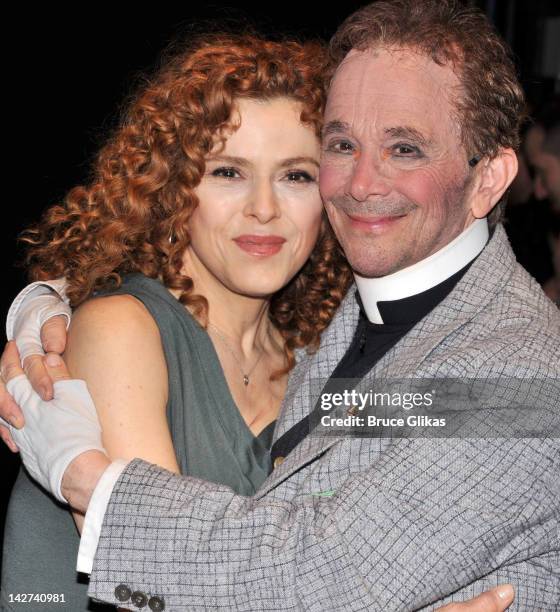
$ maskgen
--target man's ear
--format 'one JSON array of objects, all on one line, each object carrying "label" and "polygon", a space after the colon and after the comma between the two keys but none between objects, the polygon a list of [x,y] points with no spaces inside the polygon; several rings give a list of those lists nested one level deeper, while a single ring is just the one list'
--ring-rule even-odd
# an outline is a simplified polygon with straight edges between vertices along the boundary
[{"label": "man's ear", "polygon": [[516,176],[518,169],[518,163],[516,153],[510,148],[501,149],[495,157],[491,159],[484,158],[475,170],[477,174],[475,178],[474,187],[471,200],[471,211],[474,217],[479,219],[487,216],[494,207],[500,200],[506,190]]}]

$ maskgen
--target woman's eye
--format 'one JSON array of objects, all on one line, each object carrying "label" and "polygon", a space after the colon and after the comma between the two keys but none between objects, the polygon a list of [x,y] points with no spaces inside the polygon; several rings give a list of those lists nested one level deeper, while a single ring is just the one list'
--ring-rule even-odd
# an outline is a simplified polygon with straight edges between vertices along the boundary
[{"label": "woman's eye", "polygon": [[340,153],[350,154],[354,153],[355,149],[352,143],[345,141],[336,141],[329,143],[326,147],[328,151]]},{"label": "woman's eye", "polygon": [[214,169],[211,173],[211,175],[217,177],[221,177],[229,179],[239,178],[239,172],[235,168],[227,167],[221,167]]},{"label": "woman's eye", "polygon": [[296,183],[305,183],[312,182],[315,180],[308,172],[304,171],[290,171],[286,177],[288,181]]},{"label": "woman's eye", "polygon": [[416,146],[405,143],[400,143],[393,146],[392,149],[393,153],[398,157],[422,157],[422,152]]}]

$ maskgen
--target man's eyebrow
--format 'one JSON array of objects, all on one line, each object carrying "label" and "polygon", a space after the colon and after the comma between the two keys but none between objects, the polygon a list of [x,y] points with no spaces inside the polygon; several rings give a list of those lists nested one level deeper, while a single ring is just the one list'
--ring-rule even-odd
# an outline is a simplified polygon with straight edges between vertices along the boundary
[{"label": "man's eyebrow", "polygon": [[[424,146],[429,146],[432,142],[424,136],[420,131],[415,128],[408,126],[400,126],[396,127],[391,127],[384,130],[385,135],[394,138],[403,138],[410,139]],[[344,121],[334,120],[329,122],[323,127],[322,134],[323,138],[330,134],[345,132],[347,133],[351,131],[350,125]]]},{"label": "man's eyebrow", "polygon": [[333,133],[348,132],[350,131],[350,127],[348,123],[338,120],[334,120],[329,122],[323,127],[322,132],[322,137],[326,137],[328,135]]},{"label": "man's eyebrow", "polygon": [[430,146],[430,141],[422,134],[416,129],[412,127],[406,126],[401,126],[397,127],[386,128],[384,131],[385,135],[394,138],[400,138],[409,139],[414,141],[424,146]]}]

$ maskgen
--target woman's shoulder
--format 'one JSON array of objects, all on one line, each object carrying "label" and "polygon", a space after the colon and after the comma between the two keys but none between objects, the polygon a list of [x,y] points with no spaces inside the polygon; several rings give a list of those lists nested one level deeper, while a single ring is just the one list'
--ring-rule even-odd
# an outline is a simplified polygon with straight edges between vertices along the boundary
[{"label": "woman's shoulder", "polygon": [[118,286],[114,285],[109,285],[95,292],[94,297],[104,297],[122,295],[130,295],[135,296],[142,300],[149,299],[163,299],[167,301],[172,301],[175,299],[160,279],[150,277],[140,272],[132,272],[125,274],[121,274]]},{"label": "woman's shoulder", "polygon": [[114,344],[145,345],[146,341],[151,339],[159,341],[159,330],[152,316],[142,302],[131,295],[125,294],[98,296],[89,299],[83,303],[74,311],[69,330],[69,337],[83,337],[86,341],[107,346]]},{"label": "woman's shoulder", "polygon": [[149,320],[153,322],[151,315],[143,303],[131,294],[116,294],[114,295],[101,295],[90,298],[78,306],[73,313],[72,321],[83,320],[93,324],[100,322],[118,322],[127,326],[133,327],[139,324],[144,324]]},{"label": "woman's shoulder", "polygon": [[117,394],[123,392],[126,396],[127,390],[148,384],[146,377],[150,379],[149,387],[155,389],[154,396],[160,397],[167,386],[167,376],[164,356],[159,331],[154,321],[141,302],[128,295],[116,295],[89,299],[76,310],[70,324],[64,356],[70,370],[75,377],[82,378],[97,389],[99,396],[106,392],[99,389],[110,388]]}]

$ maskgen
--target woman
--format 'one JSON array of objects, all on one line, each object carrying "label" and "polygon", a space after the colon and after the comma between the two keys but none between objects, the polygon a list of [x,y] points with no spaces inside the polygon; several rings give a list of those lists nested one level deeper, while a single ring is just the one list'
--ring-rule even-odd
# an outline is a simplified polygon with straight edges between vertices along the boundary
[{"label": "woman", "polygon": [[[350,284],[351,274],[324,219],[317,183],[319,160],[319,133],[324,100],[325,52],[318,43],[268,42],[253,36],[212,35],[198,38],[190,47],[168,61],[133,100],[121,125],[97,157],[92,184],[71,189],[63,205],[51,208],[40,226],[28,232],[25,240],[32,245],[29,259],[33,278],[66,277],[72,306],[78,307],[71,325],[65,357],[74,377],[86,379],[103,429],[103,442],[111,458],[141,457],[171,470],[229,485],[239,493],[252,495],[269,472],[268,448],[296,348],[315,346]],[[85,584],[78,584],[74,565],[79,539],[69,514],[21,472],[13,492],[6,526],[3,594],[23,592],[64,593],[52,609],[89,610]]]}]

